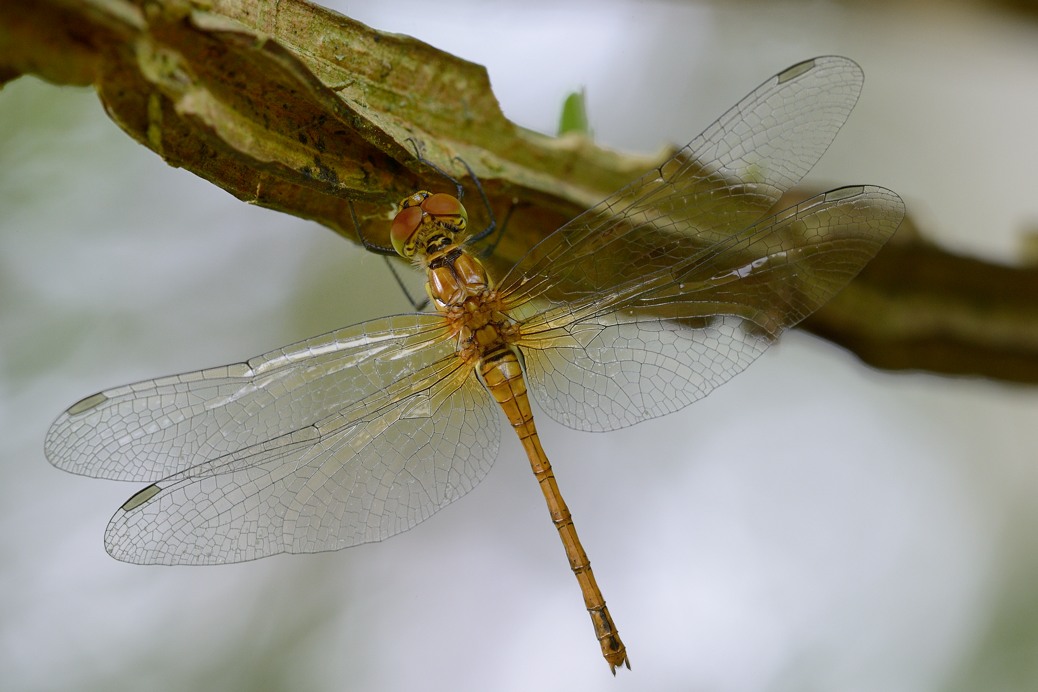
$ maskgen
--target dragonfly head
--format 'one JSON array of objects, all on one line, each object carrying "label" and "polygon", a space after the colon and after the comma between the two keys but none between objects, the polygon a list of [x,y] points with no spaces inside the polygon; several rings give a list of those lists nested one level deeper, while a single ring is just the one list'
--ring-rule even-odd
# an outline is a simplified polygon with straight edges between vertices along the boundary
[{"label": "dragonfly head", "polygon": [[390,234],[392,245],[398,254],[409,259],[430,254],[445,247],[458,243],[467,230],[467,211],[457,198],[449,194],[418,191],[401,201],[391,227]]}]

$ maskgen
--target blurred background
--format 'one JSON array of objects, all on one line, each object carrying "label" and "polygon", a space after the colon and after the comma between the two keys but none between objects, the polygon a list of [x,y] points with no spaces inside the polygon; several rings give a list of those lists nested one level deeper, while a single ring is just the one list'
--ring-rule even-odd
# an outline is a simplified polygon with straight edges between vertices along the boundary
[{"label": "blurred background", "polygon": [[[1038,682],[1038,391],[990,382],[872,371],[828,343],[793,332],[745,373],[694,407],[630,429],[601,435],[574,432],[539,417],[543,440],[634,665],[613,679],[602,662],[580,596],[520,446],[506,434],[496,469],[467,497],[418,527],[385,543],[314,556],[280,556],[246,564],[201,568],[131,567],[107,557],[101,540],[108,517],[138,486],[84,479],[53,470],[42,455],[43,434],[59,412],[83,396],[118,384],[232,362],[348,324],[409,308],[382,262],[315,224],[244,204],[132,142],[106,118],[92,90],[58,88],[24,77],[0,91],[0,686],[7,690],[842,690],[1035,690]],[[592,129],[599,143],[642,154],[691,139],[761,81],[799,60],[822,54],[844,54],[863,65],[867,83],[854,115],[806,183],[823,186],[873,182],[897,190],[922,228],[944,246],[990,259],[1013,262],[1026,232],[1038,226],[1038,34],[1032,13],[979,3],[839,3],[527,2],[324,3],[378,29],[406,33],[485,66],[507,117],[524,126],[552,134],[566,93],[586,87]]]}]

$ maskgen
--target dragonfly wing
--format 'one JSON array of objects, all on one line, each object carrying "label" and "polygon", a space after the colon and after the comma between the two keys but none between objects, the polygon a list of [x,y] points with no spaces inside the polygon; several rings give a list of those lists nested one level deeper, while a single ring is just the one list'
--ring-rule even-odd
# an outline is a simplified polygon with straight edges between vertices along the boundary
[{"label": "dragonfly wing", "polygon": [[[845,57],[819,57],[791,67],[762,84],[663,165],[636,180],[558,229],[537,245],[498,283],[503,292],[512,294],[513,305],[549,292],[568,300],[573,293],[601,291],[644,272],[654,259],[653,250],[677,243],[701,247],[711,245],[759,220],[789,188],[798,183],[823,155],[855,106],[864,80],[860,66]],[[604,254],[629,260],[626,264],[595,272],[596,258]]]},{"label": "dragonfly wing", "polygon": [[483,478],[496,457],[499,439],[496,410],[470,367],[453,354],[407,385],[412,393],[386,392],[308,427],[201,464],[143,489],[122,506],[111,520],[105,538],[107,551],[122,561],[151,564],[216,564],[249,560],[282,552],[302,553],[332,550],[383,539],[410,528],[467,492]]},{"label": "dragonfly wing", "polygon": [[409,376],[408,369],[453,349],[444,342],[425,352],[426,347],[447,337],[442,318],[431,315],[400,315],[348,327],[267,353],[246,362],[141,382],[101,392],[74,404],[54,422],[45,438],[45,453],[52,464],[66,471],[101,478],[144,482],[162,479],[198,464],[304,428],[326,418],[383,387],[389,381]]},{"label": "dragonfly wing", "polygon": [[875,186],[856,186],[834,190],[808,200],[702,250],[685,254],[680,245],[671,247],[662,267],[597,295],[581,294],[569,301],[544,297],[536,303],[523,303],[514,312],[521,325],[519,344],[524,352],[531,390],[542,407],[559,422],[583,430],[610,430],[675,411],[700,398],[745,368],[785,330],[821,306],[850,281],[896,230],[904,216],[904,204],[894,192]]},{"label": "dragonfly wing", "polygon": [[[483,478],[496,457],[499,438],[496,408],[470,366],[459,359],[441,317],[410,315],[374,321],[335,332],[237,365],[138,384],[91,397],[72,407],[54,426],[68,438],[59,446],[54,428],[47,444],[53,462],[96,476],[134,478],[167,471],[166,477],[136,493],[114,515],[106,533],[106,548],[119,560],[151,564],[210,564],[243,561],[281,552],[316,552],[379,540],[411,527],[463,494]],[[146,473],[135,471],[133,454],[144,454]],[[82,461],[75,455],[89,452],[97,456]]]}]

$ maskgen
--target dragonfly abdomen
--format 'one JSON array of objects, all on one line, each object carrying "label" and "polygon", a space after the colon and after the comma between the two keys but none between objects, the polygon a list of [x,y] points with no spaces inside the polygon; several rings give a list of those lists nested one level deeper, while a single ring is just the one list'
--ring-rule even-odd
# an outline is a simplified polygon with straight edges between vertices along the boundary
[{"label": "dragonfly abdomen", "polygon": [[517,356],[509,347],[502,345],[489,354],[480,359],[479,371],[484,383],[494,399],[502,408],[510,422],[522,439],[524,434],[536,436],[526,385],[521,366]]},{"label": "dragonfly abdomen", "polygon": [[625,647],[620,638],[596,581],[589,560],[577,534],[571,514],[561,494],[551,465],[541,445],[534,423],[525,381],[518,356],[509,346],[503,345],[480,359],[479,370],[482,380],[493,397],[502,408],[523,445],[549,509],[550,515],[564,546],[571,569],[575,574],[604,656],[612,671],[622,665],[630,666]]}]

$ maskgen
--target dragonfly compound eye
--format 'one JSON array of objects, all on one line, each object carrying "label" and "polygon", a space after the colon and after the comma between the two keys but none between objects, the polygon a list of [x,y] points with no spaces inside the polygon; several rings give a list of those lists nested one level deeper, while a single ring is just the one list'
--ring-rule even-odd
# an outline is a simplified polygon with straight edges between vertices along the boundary
[{"label": "dragonfly compound eye", "polygon": [[406,258],[410,258],[415,254],[416,248],[415,240],[418,230],[422,224],[423,210],[418,206],[408,206],[401,209],[394,218],[390,232],[391,243],[398,254]]},{"label": "dragonfly compound eye", "polygon": [[454,196],[443,193],[437,193],[430,196],[422,202],[421,208],[434,219],[438,226],[451,230],[456,234],[464,232],[467,227],[467,212],[461,202]]}]

